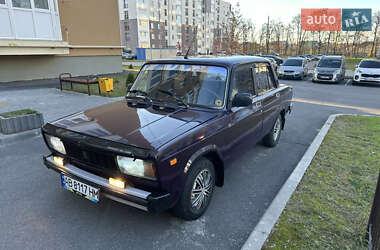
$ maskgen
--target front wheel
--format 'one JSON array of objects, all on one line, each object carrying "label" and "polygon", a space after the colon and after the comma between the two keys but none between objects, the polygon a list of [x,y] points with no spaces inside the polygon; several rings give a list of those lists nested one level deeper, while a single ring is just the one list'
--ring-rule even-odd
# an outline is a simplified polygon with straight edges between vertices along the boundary
[{"label": "front wheel", "polygon": [[213,192],[215,185],[215,170],[212,162],[206,158],[202,157],[195,162],[190,168],[188,174],[182,194],[179,200],[173,209],[173,213],[177,216],[186,220],[194,220],[198,218],[203,215],[207,208],[211,200]]},{"label": "front wheel", "polygon": [[282,120],[281,115],[279,115],[274,125],[269,133],[265,136],[263,140],[263,144],[268,147],[274,147],[277,145],[281,135],[282,125]]}]

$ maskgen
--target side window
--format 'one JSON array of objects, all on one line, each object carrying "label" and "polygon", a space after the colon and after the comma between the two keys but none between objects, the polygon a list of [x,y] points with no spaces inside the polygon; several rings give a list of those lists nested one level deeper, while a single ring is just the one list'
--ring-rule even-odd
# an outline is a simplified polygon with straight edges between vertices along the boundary
[{"label": "side window", "polygon": [[258,94],[261,94],[274,88],[275,88],[275,81],[271,70],[269,65],[266,63],[256,63],[254,67],[253,74],[254,72],[254,77],[255,85]]},{"label": "side window", "polygon": [[234,96],[238,93],[249,93],[253,95],[254,95],[253,81],[252,76],[251,64],[248,64],[240,66],[234,71],[231,88],[230,100],[232,100]]}]

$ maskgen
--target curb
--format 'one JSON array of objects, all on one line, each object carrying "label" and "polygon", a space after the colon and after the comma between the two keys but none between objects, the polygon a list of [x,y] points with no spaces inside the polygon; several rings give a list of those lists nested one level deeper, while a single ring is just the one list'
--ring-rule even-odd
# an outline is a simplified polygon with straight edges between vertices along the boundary
[{"label": "curb", "polygon": [[27,139],[39,136],[41,135],[41,129],[39,128],[37,129],[36,129],[25,131],[18,133],[8,135],[2,134],[0,134],[0,146],[7,145],[5,144],[10,144],[22,141],[26,139]]},{"label": "curb", "polygon": [[242,250],[257,249],[257,250],[261,249],[281,214],[303,176],[313,159],[336,117],[347,114],[335,114],[329,116],[329,117],[299,162],[291,174],[283,185],[258,223],[241,249]]}]

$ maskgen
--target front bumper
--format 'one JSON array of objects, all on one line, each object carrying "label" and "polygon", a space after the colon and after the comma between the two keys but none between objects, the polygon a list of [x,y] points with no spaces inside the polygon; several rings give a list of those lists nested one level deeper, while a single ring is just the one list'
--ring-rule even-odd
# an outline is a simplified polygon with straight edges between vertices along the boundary
[{"label": "front bumper", "polygon": [[374,78],[376,77],[364,77],[359,74],[355,74],[357,75],[354,75],[353,80],[357,83],[365,83],[376,84],[380,84],[380,78],[378,77]]},{"label": "front bumper", "polygon": [[58,165],[54,162],[52,154],[43,158],[44,163],[48,169],[51,169],[61,174],[67,175],[87,184],[100,189],[100,198],[105,197],[118,202],[149,212],[160,212],[169,209],[173,203],[171,193],[156,194],[132,187],[133,186],[127,186],[123,189],[118,188],[110,185],[107,179],[93,174],[83,170],[69,163],[67,163],[63,166]]},{"label": "front bumper", "polygon": [[302,78],[303,74],[304,73],[296,73],[288,74],[282,73],[278,73],[278,78],[283,79],[298,79]]},{"label": "front bumper", "polygon": [[323,79],[323,78],[319,76],[315,76],[315,74],[312,79],[315,82],[325,82],[336,83],[340,81],[341,79],[341,77],[331,77],[331,79]]}]

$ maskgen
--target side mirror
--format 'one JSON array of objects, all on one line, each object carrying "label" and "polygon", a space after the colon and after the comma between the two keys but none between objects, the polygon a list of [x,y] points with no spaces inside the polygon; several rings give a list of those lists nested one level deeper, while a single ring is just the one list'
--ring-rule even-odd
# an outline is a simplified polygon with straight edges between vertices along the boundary
[{"label": "side mirror", "polygon": [[244,107],[248,106],[252,104],[252,95],[248,93],[237,93],[234,97],[232,101],[232,107]]}]

